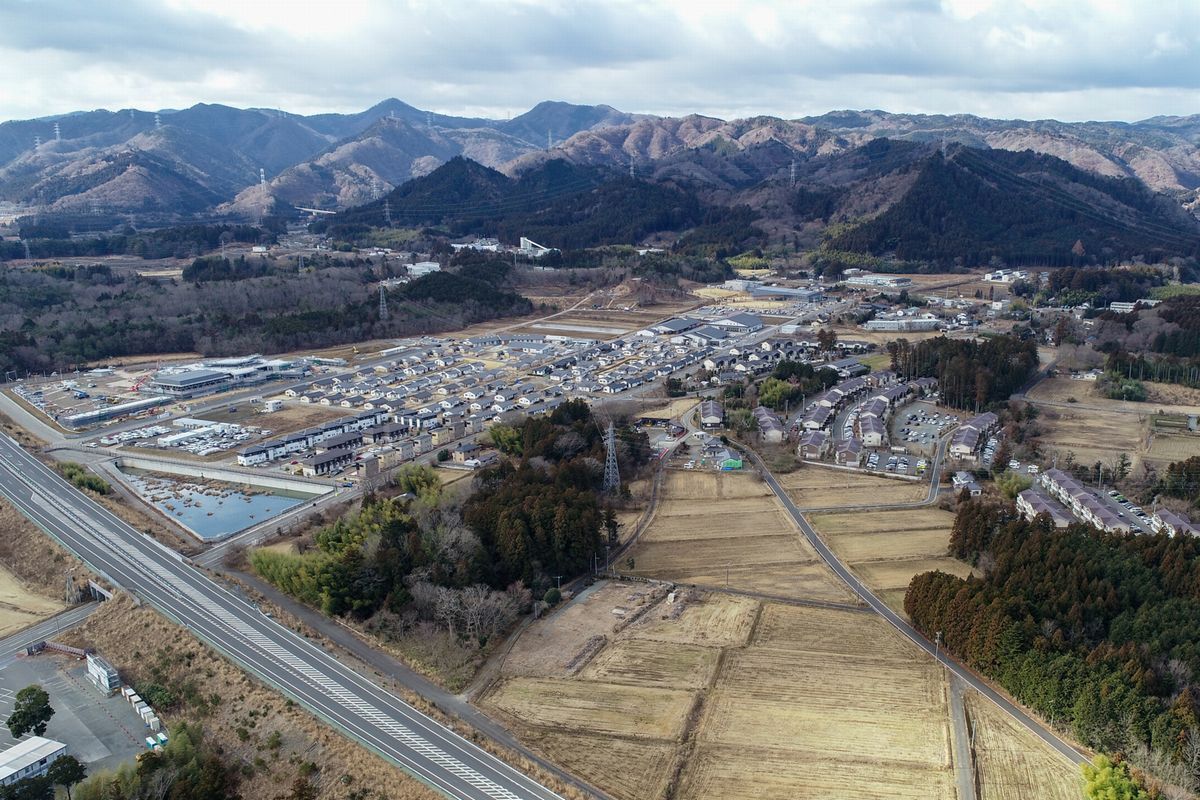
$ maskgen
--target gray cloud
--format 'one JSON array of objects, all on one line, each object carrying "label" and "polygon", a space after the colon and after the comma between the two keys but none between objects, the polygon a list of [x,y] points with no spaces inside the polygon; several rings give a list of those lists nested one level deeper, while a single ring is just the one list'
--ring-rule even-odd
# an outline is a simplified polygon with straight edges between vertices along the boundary
[{"label": "gray cloud", "polygon": [[1200,3],[1167,0],[1148,6],[1128,0],[942,0],[711,3],[704,0],[512,0],[501,2],[250,0],[11,0],[0,7],[0,118],[17,118],[101,107],[175,108],[201,102],[277,107],[300,112],[359,110],[389,95],[448,114],[517,114],[543,98],[609,104],[624,110],[663,113],[804,115],[842,108],[1033,117],[1125,119],[1200,112]]}]

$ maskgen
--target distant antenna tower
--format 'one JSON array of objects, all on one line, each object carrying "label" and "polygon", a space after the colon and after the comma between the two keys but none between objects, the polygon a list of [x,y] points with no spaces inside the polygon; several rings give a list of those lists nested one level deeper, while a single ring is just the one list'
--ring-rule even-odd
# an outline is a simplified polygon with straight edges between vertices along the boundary
[{"label": "distant antenna tower", "polygon": [[603,488],[605,492],[612,492],[620,488],[620,480],[618,464],[616,454],[616,447],[615,428],[613,423],[610,419],[605,435],[606,458],[603,481]]},{"label": "distant antenna tower", "polygon": [[60,127],[59,123],[55,122],[53,127],[54,131],[55,141],[61,141],[61,134]]},{"label": "distant antenna tower", "polygon": [[154,115],[154,125],[156,130],[162,127],[160,116],[157,112]]},{"label": "distant antenna tower", "polygon": [[265,176],[265,169],[260,168],[259,173],[260,185],[265,191],[267,182]]},{"label": "distant antenna tower", "polygon": [[387,305],[386,292],[383,284],[381,283],[379,287],[379,319],[385,322],[388,318],[388,310]]},{"label": "distant antenna tower", "polygon": [[796,160],[793,158],[791,162],[790,169],[790,178],[789,180],[790,186],[794,188],[796,184]]},{"label": "distant antenna tower", "polygon": [[386,225],[391,228],[392,223],[390,207],[390,199],[386,199],[384,206],[384,214]]}]

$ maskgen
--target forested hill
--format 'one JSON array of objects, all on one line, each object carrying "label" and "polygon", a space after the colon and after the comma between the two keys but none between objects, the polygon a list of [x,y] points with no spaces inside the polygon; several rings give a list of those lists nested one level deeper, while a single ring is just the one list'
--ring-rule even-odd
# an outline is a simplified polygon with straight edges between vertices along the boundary
[{"label": "forested hill", "polygon": [[425,176],[407,182],[382,199],[341,213],[321,227],[339,239],[357,240],[375,226],[438,226],[451,236],[486,235],[514,244],[522,235],[563,250],[622,243],[637,244],[652,236],[677,243],[676,250],[736,253],[754,247],[777,245],[865,254],[938,268],[985,265],[997,257],[1010,264],[1092,265],[1140,257],[1149,262],[1200,255],[1200,223],[1169,198],[1151,191],[1134,179],[1108,178],[1086,172],[1050,155],[875,139],[860,147],[810,159],[792,174],[788,154],[769,141],[733,151],[706,148],[672,156],[670,166],[633,178],[624,171],[555,159],[536,164],[514,178],[458,156]]},{"label": "forested hill", "polygon": [[381,200],[341,213],[324,228],[336,238],[352,238],[373,227],[385,225],[388,215],[395,225],[441,226],[452,235],[490,235],[512,243],[524,236],[559,249],[579,249],[602,245],[640,242],[649,235],[661,231],[681,232],[704,222],[704,205],[696,194],[671,185],[637,180],[603,168],[576,166],[561,160],[550,161],[514,179],[462,157],[452,159],[428,175],[406,183]]},{"label": "forested hill", "polygon": [[[1033,153],[954,146],[945,150],[937,149],[905,168],[915,177],[908,189],[879,215],[849,227],[829,240],[830,249],[893,255],[900,260],[962,260],[970,264],[985,263],[994,255],[1011,264],[1072,264],[1091,254],[1103,262],[1143,255],[1148,262],[1172,255],[1196,257],[1200,252],[1200,224],[1169,198],[1155,193],[1136,180],[1104,177],[1080,170],[1057,158]],[[880,140],[866,147],[880,148]]]}]

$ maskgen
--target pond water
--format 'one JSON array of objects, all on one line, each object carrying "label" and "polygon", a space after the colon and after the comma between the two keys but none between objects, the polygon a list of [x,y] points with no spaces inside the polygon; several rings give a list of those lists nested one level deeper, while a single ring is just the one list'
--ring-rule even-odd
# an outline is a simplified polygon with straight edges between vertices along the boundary
[{"label": "pond water", "polygon": [[132,470],[123,470],[128,482],[142,497],[171,519],[189,530],[200,539],[207,541],[218,540],[265,521],[309,500],[314,496],[257,487],[241,486],[209,480],[194,482],[184,477],[175,478]]}]

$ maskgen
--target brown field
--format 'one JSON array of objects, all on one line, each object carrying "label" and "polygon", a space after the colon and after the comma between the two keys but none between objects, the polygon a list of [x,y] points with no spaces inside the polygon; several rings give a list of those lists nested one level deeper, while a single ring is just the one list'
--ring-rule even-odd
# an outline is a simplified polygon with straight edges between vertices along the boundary
[{"label": "brown field", "polygon": [[[661,602],[620,631],[573,678],[519,677],[512,670],[546,655],[546,643],[567,627],[573,629],[558,641],[585,641],[590,631],[612,631],[611,605],[632,587],[608,583],[569,604],[563,612],[533,624],[515,643],[499,680],[482,702],[510,723],[525,742],[620,800],[660,800],[665,797],[761,800],[765,798],[913,798],[951,800],[954,796],[945,690],[937,667],[874,615],[864,612],[790,606],[717,593],[678,592],[675,603]],[[672,795],[668,781],[679,768],[678,790]],[[557,631],[554,635],[529,638],[541,628]]]},{"label": "brown field", "polygon": [[917,508],[877,512],[811,515],[810,521],[831,547],[854,571],[894,609],[902,613],[904,592],[913,576],[924,571],[939,570],[962,576],[968,575],[971,571],[968,565],[946,554],[954,516],[951,512],[933,508]]},{"label": "brown field", "polygon": [[864,474],[807,466],[789,474],[778,476],[779,483],[800,508],[822,508],[861,505],[879,505],[920,501],[928,495],[928,482],[910,482]]},{"label": "brown field", "polygon": [[671,420],[680,416],[690,409],[698,406],[698,401],[694,398],[683,397],[667,401],[665,405],[640,411],[637,416],[641,418],[650,418],[664,420]]},{"label": "brown field", "polygon": [[715,798],[748,798],[755,800],[876,800],[880,798],[947,799],[956,797],[952,777],[948,772],[923,769],[896,769],[867,762],[856,762],[843,756],[834,759],[798,758],[790,751],[771,748],[732,748],[704,743],[698,746],[691,758],[678,797],[688,800]]},{"label": "brown field", "polygon": [[674,689],[641,687],[627,684],[614,684],[566,679],[532,678],[510,678],[502,681],[488,696],[488,704],[526,725],[576,732],[581,729],[602,735],[670,740],[678,739],[694,699],[693,692]]},{"label": "brown field", "polygon": [[1150,436],[1150,446],[1143,458],[1147,460],[1167,463],[1184,460],[1193,456],[1200,455],[1200,436],[1192,435],[1174,435],[1157,433]]},{"label": "brown field", "polygon": [[283,408],[279,411],[269,414],[261,413],[261,405],[239,404],[236,412],[231,414],[226,410],[217,410],[198,415],[201,419],[255,426],[271,430],[273,436],[290,432],[313,426],[345,415],[349,412],[344,408],[301,403],[295,400],[286,400]]},{"label": "brown field", "polygon": [[568,663],[583,651],[594,637],[603,636],[611,638],[620,618],[611,612],[617,608],[633,610],[659,601],[665,592],[654,592],[646,585],[615,582],[601,582],[586,590],[576,599],[523,632],[503,662],[502,671],[504,675],[536,677],[564,677],[568,675]]},{"label": "brown field", "polygon": [[1157,413],[1160,409],[1168,413],[1195,413],[1200,403],[1200,389],[1171,384],[1146,381],[1147,401],[1140,403],[1126,403],[1119,399],[1109,399],[1097,390],[1098,381],[1080,381],[1061,376],[1045,378],[1032,388],[1028,394],[1031,399],[1055,402],[1067,402],[1069,397],[1074,397],[1078,403],[1108,409],[1126,409],[1140,411],[1146,414]]},{"label": "brown field", "polygon": [[1081,796],[1082,783],[1079,769],[977,693],[969,692],[964,698],[974,737],[976,769],[979,781],[979,800],[1024,800],[1031,797],[1040,800],[1078,800]]},{"label": "brown field", "polygon": [[781,596],[852,602],[852,595],[825,567],[763,483],[748,474],[672,471],[664,486],[662,503],[631,555],[635,565],[627,571],[649,578],[703,586],[724,586]]},{"label": "brown field", "polygon": [[730,647],[746,645],[759,613],[759,603],[751,599],[734,596],[723,596],[718,600],[705,600],[701,602],[689,602],[675,619],[668,614],[649,613],[628,629],[628,636],[668,645],[704,645],[710,647]]},{"label": "brown field", "polygon": [[5,636],[29,626],[63,609],[63,603],[52,600],[33,592],[12,573],[0,566],[0,636]]},{"label": "brown field", "polygon": [[726,651],[715,686],[708,693],[696,738],[697,748],[684,769],[679,796],[686,798],[862,798],[874,797],[953,798],[945,692],[939,672],[879,619],[864,613],[766,604],[749,646]]},{"label": "brown field", "polygon": [[1056,453],[1062,457],[1073,452],[1077,462],[1087,464],[1102,461],[1108,464],[1118,452],[1130,453],[1136,467],[1145,454],[1143,446],[1147,438],[1146,425],[1143,418],[1134,414],[1065,407],[1043,409],[1039,422],[1044,431],[1041,437],[1042,451],[1051,459]]},{"label": "brown field", "polygon": [[580,672],[580,677],[588,680],[690,689],[702,688],[709,683],[717,664],[718,651],[712,647],[676,643],[669,648],[654,640],[629,638],[608,646]]},{"label": "brown field", "polygon": [[608,793],[623,800],[643,800],[662,796],[671,773],[670,769],[676,748],[674,743],[637,739],[638,740],[532,729],[521,738],[553,761],[594,786],[603,786]]}]

